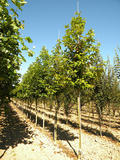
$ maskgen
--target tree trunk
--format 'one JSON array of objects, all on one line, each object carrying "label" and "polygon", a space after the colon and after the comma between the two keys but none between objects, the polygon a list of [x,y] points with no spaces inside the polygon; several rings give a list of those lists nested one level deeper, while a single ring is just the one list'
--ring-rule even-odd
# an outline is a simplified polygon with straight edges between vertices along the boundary
[{"label": "tree trunk", "polygon": [[[90,121],[91,120],[90,116],[91,116],[90,112],[91,104],[91,100],[88,104],[89,110],[89,115],[88,120]],[[88,122],[88,126],[89,128],[89,124]]]},{"label": "tree trunk", "polygon": [[89,120],[91,115],[90,113],[91,103],[91,102],[90,100],[89,107]]},{"label": "tree trunk", "polygon": [[108,112],[109,117],[110,115],[110,103],[107,104]]},{"label": "tree trunk", "polygon": [[32,106],[31,108],[32,104],[30,102],[30,117],[29,115],[30,120],[32,120],[31,115],[31,110]]},{"label": "tree trunk", "polygon": [[44,108],[43,115],[43,130],[45,127],[45,100],[43,103],[43,110]]},{"label": "tree trunk", "polygon": [[27,103],[26,101],[25,108],[25,112],[24,112],[26,116],[26,120],[27,118]]},{"label": "tree trunk", "polygon": [[35,126],[37,126],[37,98],[36,100],[36,109],[35,107],[36,115],[35,122]]},{"label": "tree trunk", "polygon": [[93,100],[92,102],[92,114],[94,120],[94,111]]},{"label": "tree trunk", "polygon": [[110,103],[107,104],[108,113],[107,114],[109,119],[108,122],[109,120],[107,129],[108,131],[111,123],[110,122]]},{"label": "tree trunk", "polygon": [[30,99],[29,112],[30,112],[29,115],[30,120],[31,120],[31,116],[32,104],[32,99]]},{"label": "tree trunk", "polygon": [[82,159],[81,158],[81,104],[80,97],[80,93],[79,91],[78,102],[78,115],[79,129],[79,142],[78,155],[78,160]]},{"label": "tree trunk", "polygon": [[30,103],[28,98],[28,102],[27,107],[28,105],[27,112],[27,118],[29,118],[29,105]]},{"label": "tree trunk", "polygon": [[[90,109],[92,109],[92,101],[90,101]],[[91,118],[90,118],[91,124],[91,129],[92,127],[92,118]],[[90,117],[91,117],[92,117],[92,113],[91,113]]]},{"label": "tree trunk", "polygon": [[68,115],[66,115],[66,123],[67,125],[69,121],[68,120]]},{"label": "tree trunk", "polygon": [[56,143],[57,137],[57,108],[55,108],[55,113],[54,126],[54,140]]},{"label": "tree trunk", "polygon": [[58,98],[57,101],[57,107],[55,103],[55,112],[54,125],[54,140],[56,144],[57,138],[57,117],[58,111],[60,107],[60,104]]},{"label": "tree trunk", "polygon": [[114,107],[113,110],[113,123],[114,121],[113,125],[115,126],[115,120],[116,110],[114,106],[112,107]]},{"label": "tree trunk", "polygon": [[99,113],[99,124],[100,132],[100,136],[102,136],[102,116],[101,109],[98,105]]}]

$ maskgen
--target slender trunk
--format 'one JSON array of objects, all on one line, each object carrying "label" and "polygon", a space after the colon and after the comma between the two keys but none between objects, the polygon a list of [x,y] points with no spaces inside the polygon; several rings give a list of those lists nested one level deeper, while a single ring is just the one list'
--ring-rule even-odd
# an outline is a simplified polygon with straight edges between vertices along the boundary
[{"label": "slender trunk", "polygon": [[[91,100],[89,104],[88,102],[89,111],[89,115],[88,119],[90,122],[90,112],[91,102]],[[89,122],[88,125],[89,127]]]},{"label": "slender trunk", "polygon": [[113,109],[113,118],[115,115],[115,109]]},{"label": "slender trunk", "polygon": [[78,115],[79,129],[79,142],[78,155],[78,160],[82,159],[81,158],[81,104],[80,97],[80,93],[79,91],[78,102]]},{"label": "slender trunk", "polygon": [[27,112],[27,116],[29,119],[29,100],[28,98],[28,103],[27,107],[28,107],[26,111]]},{"label": "slender trunk", "polygon": [[35,126],[37,126],[37,98],[36,100],[36,109],[35,107],[36,115],[35,122]]},{"label": "slender trunk", "polygon": [[107,104],[108,112],[109,117],[110,115],[110,103]]},{"label": "slender trunk", "polygon": [[94,120],[94,111],[93,100],[92,102],[92,114]]},{"label": "slender trunk", "polygon": [[[92,108],[92,101],[90,101],[90,108]],[[91,119],[90,117],[91,123],[91,129],[92,127],[92,118]],[[92,113],[91,112],[91,117],[92,117]]]},{"label": "slender trunk", "polygon": [[32,104],[32,100],[30,99],[29,112],[30,112],[29,115],[30,120],[31,120],[31,116]]},{"label": "slender trunk", "polygon": [[24,112],[26,116],[26,120],[27,118],[27,102],[26,100],[25,111]]},{"label": "slender trunk", "polygon": [[43,103],[43,110],[44,108],[43,115],[43,130],[45,127],[45,100]]},{"label": "slender trunk", "polygon": [[115,126],[115,120],[116,110],[114,106],[113,107],[113,126]]},{"label": "slender trunk", "polygon": [[114,114],[113,119],[114,122],[113,126],[115,126],[115,122],[116,110],[114,110]]},{"label": "slender trunk", "polygon": [[89,119],[91,115],[90,113],[91,103],[91,102],[90,100],[89,107]]},{"label": "slender trunk", "polygon": [[[60,104],[58,98],[57,100],[57,104],[55,104],[55,112],[54,125],[54,140],[56,144],[57,138],[57,117],[58,111],[60,107]],[[57,105],[57,106],[56,107],[56,105]]]},{"label": "slender trunk", "polygon": [[110,103],[108,103],[107,106],[108,111],[107,115],[109,120],[107,121],[109,121],[108,124],[107,130],[109,130],[110,124]]},{"label": "slender trunk", "polygon": [[68,124],[68,115],[66,115],[66,124]]},{"label": "slender trunk", "polygon": [[31,108],[32,104],[30,102],[30,117],[29,117],[31,121]]},{"label": "slender trunk", "polygon": [[99,113],[99,126],[100,132],[100,136],[102,136],[102,116],[101,109],[98,105]]},{"label": "slender trunk", "polygon": [[24,107],[22,107],[22,111],[24,112],[26,108],[26,99],[25,102]]},{"label": "slender trunk", "polygon": [[54,140],[56,143],[57,139],[57,108],[55,108],[55,113],[54,126]]}]

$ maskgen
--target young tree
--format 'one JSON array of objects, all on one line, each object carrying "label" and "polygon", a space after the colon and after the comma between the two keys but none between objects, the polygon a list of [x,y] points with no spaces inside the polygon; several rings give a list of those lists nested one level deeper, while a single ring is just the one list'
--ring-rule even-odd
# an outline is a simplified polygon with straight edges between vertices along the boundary
[{"label": "young tree", "polygon": [[115,52],[114,63],[114,70],[116,75],[119,80],[120,78],[120,57],[118,53],[119,51],[120,53],[120,49],[119,46],[116,50],[115,48]]},{"label": "young tree", "polygon": [[[22,21],[19,20],[18,10],[21,10],[22,12],[22,6],[27,2],[23,0],[10,0],[12,1],[5,0],[1,0],[0,3],[0,63],[0,101],[2,101],[2,99],[9,98],[10,98],[10,93],[11,91],[18,82],[19,74],[17,73],[17,69],[18,71],[22,60],[25,60],[22,53],[24,49],[25,50],[27,51],[29,55],[32,55],[32,53],[25,44],[25,40],[29,42],[31,42],[33,41],[29,38],[31,37],[25,37],[25,38],[21,36],[21,30],[24,29],[24,25],[23,25]],[[15,7],[13,8],[10,7],[11,3],[13,3]]]},{"label": "young tree", "polygon": [[67,63],[69,70],[68,70],[70,78],[71,78],[71,83],[74,87],[77,92],[78,98],[78,106],[79,126],[79,146],[78,159],[82,158],[81,157],[81,106],[80,101],[81,91],[86,88],[90,88],[94,86],[92,86],[92,81],[95,77],[96,75],[94,66],[92,66],[93,62],[95,61],[96,55],[99,51],[99,44],[96,44],[95,38],[94,37],[95,35],[92,29],[89,30],[86,34],[84,33],[86,21],[80,15],[80,13],[77,13],[75,17],[72,18],[71,23],[70,25],[66,25],[65,27],[66,29],[66,33],[64,37],[63,38],[63,42],[65,49],[64,55],[67,60]]},{"label": "young tree", "polygon": [[[51,59],[51,55],[49,55],[48,51],[45,46],[43,46],[41,52],[40,50],[40,55],[38,56],[36,60],[36,64],[38,64],[38,75],[37,73],[38,84],[40,87],[40,98],[43,102],[43,107],[45,110],[45,105],[46,101],[49,97],[49,95],[51,95],[53,91],[52,92],[51,83],[52,79],[51,74],[51,70],[52,64]],[[43,129],[45,126],[45,114],[43,111]]]},{"label": "young tree", "polygon": [[60,106],[61,101],[60,99],[61,95],[63,92],[66,86],[65,87],[66,83],[66,71],[65,62],[63,58],[63,52],[61,46],[61,41],[58,39],[57,43],[55,47],[52,52],[53,56],[52,57],[52,65],[53,69],[51,73],[52,78],[53,76],[52,83],[52,88],[54,92],[53,91],[53,95],[55,100],[55,115],[54,130],[54,140],[56,143],[57,137],[57,116]]}]

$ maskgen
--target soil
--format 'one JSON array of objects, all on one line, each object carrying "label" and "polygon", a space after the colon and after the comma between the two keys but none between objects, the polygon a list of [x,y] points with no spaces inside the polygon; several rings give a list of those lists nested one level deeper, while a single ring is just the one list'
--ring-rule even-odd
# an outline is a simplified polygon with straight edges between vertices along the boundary
[{"label": "soil", "polygon": [[0,159],[3,160],[61,160],[72,160],[71,158],[67,157],[67,155],[59,148],[58,144],[54,144],[54,142],[46,135],[42,129],[38,129],[28,120],[26,120],[26,116],[22,114],[22,112],[18,110],[15,106],[11,104],[12,105],[7,106],[4,108],[0,108],[0,155]]},{"label": "soil", "polygon": [[[61,113],[59,116],[58,129],[58,138],[57,143],[54,143],[53,138],[53,115],[54,114],[46,109],[46,110],[41,110],[38,115],[38,126],[36,127],[33,122],[31,122],[23,112],[23,108],[19,108],[11,103],[11,104],[5,107],[0,107],[0,159],[3,160],[61,160],[76,160],[78,151],[78,129],[76,125],[76,117],[72,116],[71,119],[74,125],[70,125],[70,119],[68,124],[64,123],[60,123],[64,118]],[[120,155],[119,130],[115,129],[111,130],[111,132],[113,131],[118,135],[117,139],[111,139],[105,136],[101,137],[92,133],[86,132],[83,128],[82,133],[82,160],[120,160]],[[45,130],[43,130],[42,125],[42,121],[43,111],[45,112]],[[34,109],[31,116],[31,120],[34,121]],[[88,127],[92,125],[90,122]],[[93,126],[97,124],[92,124]]]}]

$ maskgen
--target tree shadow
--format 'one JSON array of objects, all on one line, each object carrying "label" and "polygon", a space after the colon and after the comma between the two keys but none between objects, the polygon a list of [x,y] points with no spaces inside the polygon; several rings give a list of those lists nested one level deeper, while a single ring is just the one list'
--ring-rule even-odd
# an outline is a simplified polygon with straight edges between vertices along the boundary
[{"label": "tree shadow", "polygon": [[[93,128],[88,126],[86,126],[82,124],[81,127],[82,125],[82,129],[88,133],[93,134],[99,136],[100,136],[100,132],[97,128]],[[105,136],[110,139],[116,142],[120,142],[120,140],[111,133],[108,131],[102,131],[102,135]],[[68,120],[68,124],[75,129],[79,129],[79,127],[78,123],[74,122],[70,120]],[[59,118],[59,121],[62,123],[66,124],[66,120],[65,120],[61,118]]]},{"label": "tree shadow", "polygon": [[[115,126],[115,122],[117,126],[117,123],[119,126],[120,122],[118,120],[114,120],[111,116],[109,120],[109,117],[108,119],[102,118],[102,121],[105,125],[105,122],[110,123],[114,123]],[[87,115],[82,114],[82,117],[84,117],[83,120],[86,120],[84,118],[90,119],[89,118],[93,119],[97,121],[99,119],[93,116]],[[113,126],[112,126],[113,129],[115,127]],[[116,128],[120,128],[118,127],[120,126],[116,127]],[[106,123],[106,125],[107,125],[107,124]]]},{"label": "tree shadow", "polygon": [[9,147],[7,147],[2,154],[1,156],[0,154],[0,159],[4,156],[8,148]]},{"label": "tree shadow", "polygon": [[[77,138],[79,137],[75,137],[74,134],[70,133],[69,130],[66,129],[66,130],[62,128],[58,125],[57,130],[57,139],[60,140],[68,140],[72,141]],[[54,121],[52,124],[49,120],[45,120],[45,128],[49,131],[52,136],[55,136],[53,135],[54,129],[54,123],[53,125]],[[27,116],[28,114],[28,118],[31,118],[31,121],[35,122],[35,114],[34,113],[30,113],[30,111],[26,109],[24,109],[21,107],[18,108],[23,111]],[[38,116],[37,121],[37,125],[40,125],[38,126],[43,127],[43,119],[42,118]],[[52,116],[50,117],[54,119],[54,116]],[[46,113],[44,114],[47,116],[48,116]]]},{"label": "tree shadow", "polygon": [[[79,137],[75,137],[73,133],[72,135],[69,131],[70,130],[65,130],[59,126],[58,125],[58,130],[57,128],[58,134],[58,140],[61,140],[72,141],[77,138]],[[96,128],[92,128],[88,126],[86,126],[82,124],[82,129],[88,133],[96,135],[100,136],[98,135],[100,135],[100,131]],[[112,140],[116,142],[120,142],[120,140],[111,133],[108,131],[102,131],[102,135],[107,137]],[[54,125],[51,123],[49,122],[51,121],[45,121],[45,125],[46,129],[48,129],[52,136],[54,136],[53,133],[54,129]],[[74,128],[74,129],[78,129],[79,127],[78,123],[72,121],[68,119],[67,124]],[[29,115],[30,113],[33,120],[34,122],[35,120],[35,114],[32,113],[32,114],[27,110],[26,110],[23,112]],[[43,122],[41,117],[38,117],[38,123],[42,128],[42,122]],[[61,123],[66,124],[66,120],[62,118],[58,118],[58,119]],[[45,115],[53,119],[54,119],[54,115],[50,115],[46,113],[45,114]],[[90,122],[93,123],[95,123],[90,120],[86,120],[90,123]],[[42,112],[39,110],[40,113],[44,113]],[[21,109],[22,111],[22,106]],[[97,124],[96,122],[95,124]]]},{"label": "tree shadow", "polygon": [[[57,140],[62,140],[66,141],[69,145],[70,147],[73,151],[77,158],[77,154],[75,150],[71,144],[70,141],[73,141],[78,138],[79,137],[77,137],[73,134],[68,131],[70,130],[64,129],[58,125],[57,131],[58,135]],[[82,129],[88,133],[100,136],[100,133],[98,129],[97,128],[93,128],[86,126],[82,124]],[[54,127],[53,123],[50,122],[52,121],[46,120],[45,121],[45,130],[46,128],[53,137],[54,135],[53,136],[54,131]],[[112,140],[118,142],[120,142],[120,140],[116,138],[113,134],[107,131],[104,131],[103,130],[102,135],[107,137]],[[28,117],[31,117],[31,120],[35,122],[35,113],[31,113],[29,110],[25,109],[24,109],[21,107],[19,107],[24,113],[28,115]],[[68,119],[67,124],[71,126],[72,128],[77,129],[79,128],[79,126],[77,122],[73,122],[73,121]],[[43,121],[41,117],[38,117],[38,124],[41,128],[43,124]],[[66,124],[66,120],[63,118],[58,118],[58,122],[59,121],[64,124]],[[51,115],[47,113],[45,113],[46,116],[54,120],[54,115]],[[43,113],[44,112],[39,110],[38,114],[39,113]],[[88,120],[89,123],[93,121]]]},{"label": "tree shadow", "polygon": [[70,147],[73,151],[76,157],[78,158],[78,155],[76,151],[68,140],[67,139],[67,143],[68,143]]},{"label": "tree shadow", "polygon": [[4,155],[6,151],[10,146],[13,147],[17,146],[17,144],[22,143],[26,144],[30,143],[32,143],[25,139],[29,139],[31,137],[32,133],[32,132],[28,130],[28,128],[27,124],[26,124],[22,121],[21,121],[16,112],[12,109],[10,105],[6,105],[6,106],[0,108],[1,109],[1,113],[0,117],[1,121],[0,126],[0,148],[1,150],[5,150],[1,156],[0,157],[1,159],[3,155],[4,157]]},{"label": "tree shadow", "polygon": [[[104,122],[103,118],[102,121],[102,125],[108,127],[116,129],[120,129],[120,126],[116,124],[113,125],[112,123],[111,125],[112,121],[108,121],[107,120],[108,124]],[[97,121],[95,121],[88,119],[82,118],[81,117],[82,121],[89,123],[87,124],[95,124],[99,126],[98,118]],[[109,124],[110,124],[110,125],[109,126]]]},{"label": "tree shadow", "polygon": [[[57,140],[62,140],[66,141],[69,145],[73,152],[76,157],[78,156],[77,153],[73,147],[70,143],[70,141],[74,141],[74,140],[79,138],[76,136],[73,135],[75,134],[70,133],[69,130],[61,128],[58,124],[57,131]],[[45,120],[45,129],[49,132],[52,137],[54,137],[54,124],[49,121],[50,120]],[[27,116],[28,114],[28,119],[29,117],[31,121],[34,122],[35,122],[35,114],[30,112],[29,110],[25,109],[24,109],[20,106],[19,105],[19,109],[23,111]],[[37,121],[37,126],[38,126],[42,127],[43,123],[43,119],[42,118],[38,116]],[[50,116],[53,120],[54,118],[54,116],[52,115]],[[46,116],[49,116],[49,115],[45,113]],[[40,111],[39,111],[39,113],[44,113]]]},{"label": "tree shadow", "polygon": [[[100,136],[100,131],[97,129],[86,126],[82,124],[81,126],[83,130],[91,134],[98,135],[96,136]],[[102,135],[107,137],[112,140],[118,142],[120,142],[120,140],[111,133],[108,131],[102,131]],[[68,124],[72,126],[74,128],[78,129],[79,127],[79,125],[75,122],[71,122],[73,121],[68,120]]]}]

